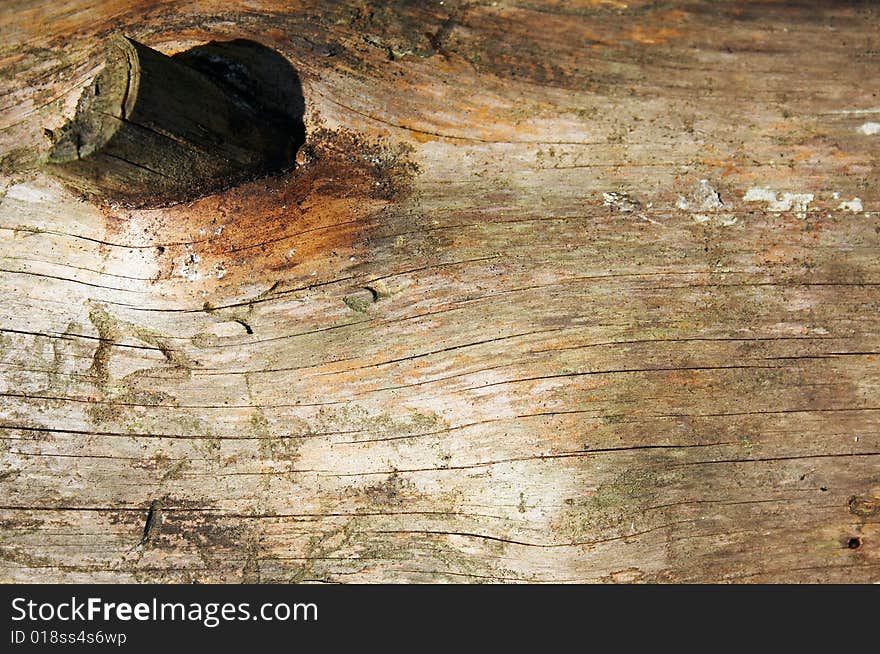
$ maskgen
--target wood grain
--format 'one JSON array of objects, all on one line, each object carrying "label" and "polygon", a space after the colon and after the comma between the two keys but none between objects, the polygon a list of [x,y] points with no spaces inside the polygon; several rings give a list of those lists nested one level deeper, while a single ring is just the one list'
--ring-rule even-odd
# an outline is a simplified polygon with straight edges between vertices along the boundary
[{"label": "wood grain", "polygon": [[[879,192],[878,8],[867,2],[477,2],[463,3],[277,2],[104,2],[20,0],[2,5],[0,255],[0,578],[4,581],[518,582],[877,582],[880,578]],[[253,39],[283,54],[299,72],[305,94],[307,139],[295,170],[176,206],[146,211],[86,203],[38,167],[50,145],[41,132],[61,126],[99,65],[95,47],[117,30],[169,55],[211,40]]]}]

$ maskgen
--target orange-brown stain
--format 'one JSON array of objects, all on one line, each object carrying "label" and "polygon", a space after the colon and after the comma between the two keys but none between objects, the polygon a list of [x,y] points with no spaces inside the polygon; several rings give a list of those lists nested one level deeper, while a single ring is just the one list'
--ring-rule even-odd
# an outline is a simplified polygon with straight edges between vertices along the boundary
[{"label": "orange-brown stain", "polygon": [[414,170],[405,159],[375,143],[366,143],[352,133],[327,131],[314,135],[300,166],[287,173],[250,182],[192,202],[161,209],[130,212],[122,221],[116,216],[107,220],[110,232],[122,229],[124,219],[140,221],[154,243],[159,270],[156,282],[184,275],[187,265],[198,274],[188,287],[192,291],[247,284],[269,284],[280,279],[309,279],[327,271],[328,267],[345,265],[353,254],[379,211],[406,187]]}]

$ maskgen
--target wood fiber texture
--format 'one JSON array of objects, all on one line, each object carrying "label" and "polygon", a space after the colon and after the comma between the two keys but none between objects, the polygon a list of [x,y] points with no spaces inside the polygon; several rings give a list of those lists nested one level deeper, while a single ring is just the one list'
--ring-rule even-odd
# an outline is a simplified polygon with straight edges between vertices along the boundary
[{"label": "wood fiber texture", "polygon": [[[0,581],[352,582],[880,582],[880,175],[880,10],[871,2],[696,1],[328,2],[9,1],[0,12]],[[303,81],[306,139],[294,170],[172,207],[140,210],[88,202],[39,167],[51,144],[42,131],[59,129],[98,70],[106,40],[119,31],[168,55],[211,41],[252,39],[285,56]]]}]

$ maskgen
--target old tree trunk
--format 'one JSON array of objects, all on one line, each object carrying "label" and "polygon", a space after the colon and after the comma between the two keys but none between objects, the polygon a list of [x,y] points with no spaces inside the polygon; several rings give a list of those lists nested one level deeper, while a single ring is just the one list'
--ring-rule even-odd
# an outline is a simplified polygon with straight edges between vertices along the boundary
[{"label": "old tree trunk", "polygon": [[[604,1],[423,3],[339,2],[109,2],[12,0],[0,8],[2,72],[0,254],[0,581],[880,581],[880,317],[880,199],[877,162],[880,146],[878,8],[867,2]],[[85,199],[39,164],[103,59],[107,40],[120,32],[169,55],[212,41],[250,38],[282,54],[301,76],[307,137],[294,169],[173,206],[137,209]]]}]

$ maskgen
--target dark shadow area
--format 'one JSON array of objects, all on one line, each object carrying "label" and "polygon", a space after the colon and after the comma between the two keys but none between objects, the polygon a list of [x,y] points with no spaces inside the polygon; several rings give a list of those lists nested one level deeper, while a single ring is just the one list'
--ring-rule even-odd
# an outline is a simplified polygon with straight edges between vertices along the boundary
[{"label": "dark shadow area", "polygon": [[297,152],[305,140],[305,128],[303,119],[305,112],[305,101],[299,76],[289,61],[277,52],[257,42],[244,39],[223,42],[213,41],[174,55],[172,59],[202,73],[225,91],[227,97],[240,104],[245,111],[273,123],[280,133],[286,136],[286,147],[280,149],[276,158],[267,162],[267,173],[292,167]]}]

